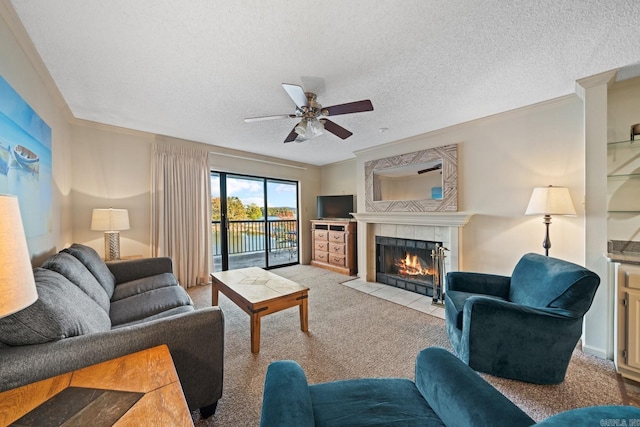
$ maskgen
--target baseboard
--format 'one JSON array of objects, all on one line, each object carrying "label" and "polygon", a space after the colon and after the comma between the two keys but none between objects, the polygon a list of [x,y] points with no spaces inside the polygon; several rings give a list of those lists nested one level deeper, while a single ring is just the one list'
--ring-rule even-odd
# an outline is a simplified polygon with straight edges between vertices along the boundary
[{"label": "baseboard", "polygon": [[587,354],[589,354],[602,359],[606,359],[613,360],[613,355],[609,355],[607,351],[604,349],[593,347],[586,345],[582,344],[582,351]]}]

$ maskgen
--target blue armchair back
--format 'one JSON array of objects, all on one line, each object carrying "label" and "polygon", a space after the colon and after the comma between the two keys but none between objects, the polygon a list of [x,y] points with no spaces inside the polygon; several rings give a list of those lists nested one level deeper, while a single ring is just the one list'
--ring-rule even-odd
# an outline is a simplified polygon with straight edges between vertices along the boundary
[{"label": "blue armchair back", "polygon": [[521,305],[538,308],[553,308],[563,310],[568,317],[580,317],[584,315],[591,305],[600,280],[597,275],[581,266],[559,259],[532,253],[523,256],[517,264],[512,274],[509,290],[508,300]]}]

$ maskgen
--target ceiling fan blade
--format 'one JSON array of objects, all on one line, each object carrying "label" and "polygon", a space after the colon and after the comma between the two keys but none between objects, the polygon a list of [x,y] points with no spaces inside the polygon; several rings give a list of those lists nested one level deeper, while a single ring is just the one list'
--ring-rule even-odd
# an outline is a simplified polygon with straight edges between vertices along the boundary
[{"label": "ceiling fan blade", "polygon": [[296,124],[290,133],[286,138],[284,141],[284,143],[293,142],[298,136],[298,135],[295,130],[297,124]]},{"label": "ceiling fan blade", "polygon": [[373,111],[373,106],[370,100],[363,100],[349,103],[334,105],[335,106],[324,107],[328,112],[327,116],[332,116],[344,114],[362,112],[369,111]]},{"label": "ceiling fan blade", "polygon": [[304,89],[300,86],[291,84],[283,83],[282,86],[298,108],[303,109],[303,107],[308,107],[308,101]]},{"label": "ceiling fan blade", "polygon": [[324,124],[324,129],[334,134],[344,140],[354,134],[348,130],[329,120],[324,119],[320,121]]},{"label": "ceiling fan blade", "polygon": [[252,122],[281,119],[288,118],[293,118],[298,117],[294,114],[281,114],[283,115],[279,115],[265,116],[257,117],[245,118],[244,121],[248,123]]},{"label": "ceiling fan blade", "polygon": [[441,163],[435,166],[417,171],[418,174],[422,174],[436,170],[438,170],[442,169],[442,165]]}]

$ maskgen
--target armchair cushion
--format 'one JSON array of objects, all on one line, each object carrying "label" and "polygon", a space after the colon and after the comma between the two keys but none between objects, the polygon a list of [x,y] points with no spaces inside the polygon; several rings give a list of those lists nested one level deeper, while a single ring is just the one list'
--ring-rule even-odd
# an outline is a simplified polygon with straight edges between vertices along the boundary
[{"label": "armchair cushion", "polygon": [[309,387],[313,404],[315,423],[319,426],[354,426],[363,424],[363,420],[367,421],[366,425],[391,426],[445,426],[423,397],[412,380],[397,378],[365,378],[331,382],[313,385]]},{"label": "armchair cushion", "polygon": [[578,408],[557,414],[537,424],[537,425],[547,427],[585,426],[594,425],[605,426],[609,425],[614,426],[628,426],[637,425],[640,415],[640,409],[634,406],[594,406],[590,407]]},{"label": "armchair cushion", "polygon": [[508,298],[511,278],[506,276],[468,272],[448,272],[446,281],[447,291],[458,291],[490,295],[505,299]]},{"label": "armchair cushion", "polygon": [[463,324],[463,315],[465,304],[469,298],[473,297],[492,298],[490,299],[505,301],[505,299],[499,297],[482,294],[477,294],[469,292],[453,291],[448,291],[445,295],[445,310],[449,312],[457,328],[462,330]]}]

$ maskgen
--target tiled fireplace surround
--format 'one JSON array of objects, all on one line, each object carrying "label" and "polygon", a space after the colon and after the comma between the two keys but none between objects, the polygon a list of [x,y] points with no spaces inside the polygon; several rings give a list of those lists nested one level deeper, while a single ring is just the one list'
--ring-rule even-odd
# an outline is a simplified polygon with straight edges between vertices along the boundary
[{"label": "tiled fireplace surround", "polygon": [[460,261],[461,239],[462,235],[461,228],[468,222],[472,215],[462,212],[378,212],[374,213],[353,213],[358,222],[358,253],[367,255],[359,257],[359,276],[369,282],[375,282],[376,272],[376,250],[375,236],[380,236],[442,242],[443,246],[450,250],[446,253],[445,266],[445,272],[459,270]]}]

